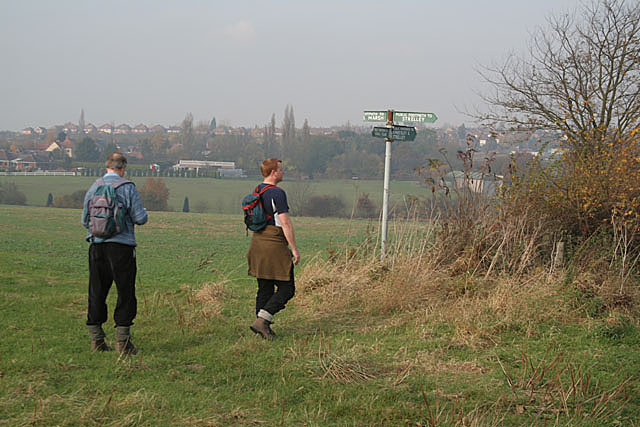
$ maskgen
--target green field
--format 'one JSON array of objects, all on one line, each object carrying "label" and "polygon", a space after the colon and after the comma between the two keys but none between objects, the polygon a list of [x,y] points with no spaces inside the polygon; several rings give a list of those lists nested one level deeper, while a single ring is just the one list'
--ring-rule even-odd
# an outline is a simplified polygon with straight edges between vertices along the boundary
[{"label": "green field", "polygon": [[[182,211],[184,198],[188,196],[191,209],[202,205],[204,212],[233,214],[240,211],[240,202],[245,195],[251,192],[260,180],[254,179],[176,178],[168,177],[163,179],[170,191],[169,206],[173,211]],[[45,206],[50,192],[54,197],[72,193],[78,190],[87,190],[96,177],[52,176],[10,176],[0,178],[1,181],[14,182],[27,197],[27,204],[33,206]],[[343,199],[348,211],[357,198],[356,194],[367,193],[377,206],[381,207],[383,185],[382,181],[354,180],[315,180],[307,181],[311,195],[337,195]],[[419,186],[417,181],[392,181],[390,185],[391,203],[401,203],[405,195],[427,195],[425,188]],[[286,180],[280,185],[286,190],[293,190],[299,184]],[[147,178],[141,177],[132,177],[138,187],[142,186]]]},{"label": "green field", "polygon": [[[148,225],[138,228],[138,316],[132,329],[140,354],[124,359],[113,353],[91,353],[85,327],[87,291],[87,248],[77,209],[0,206],[0,305],[2,337],[0,341],[0,424],[15,425],[439,425],[639,425],[640,409],[637,381],[640,335],[636,327],[582,314],[585,307],[575,307],[558,317],[527,318],[486,306],[492,324],[484,325],[485,317],[465,319],[476,335],[464,335],[434,303],[413,301],[411,310],[376,311],[355,305],[347,311],[322,305],[307,285],[297,281],[300,292],[276,319],[277,341],[265,342],[248,330],[254,316],[255,282],[246,273],[245,255],[249,242],[239,215],[166,213],[151,213]],[[294,218],[303,261],[296,274],[300,278],[319,259],[343,245],[359,248],[363,237],[375,233],[375,223],[334,219]],[[476,307],[485,291],[479,289],[476,297],[460,279],[450,278],[442,299]],[[559,300],[570,297],[560,284],[550,286],[544,297]],[[544,313],[559,305],[540,299],[536,311]],[[377,274],[395,268],[391,264],[371,273],[371,281]],[[115,287],[108,300],[111,312],[115,304]],[[114,336],[109,321],[105,326],[110,341]],[[201,180],[181,180],[179,184],[197,183]]]}]

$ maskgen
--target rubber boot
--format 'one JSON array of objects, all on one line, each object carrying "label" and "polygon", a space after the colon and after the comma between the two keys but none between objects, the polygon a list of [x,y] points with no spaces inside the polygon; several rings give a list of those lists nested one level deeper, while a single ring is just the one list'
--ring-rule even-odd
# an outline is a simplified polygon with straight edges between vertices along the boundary
[{"label": "rubber boot", "polygon": [[130,331],[130,326],[117,326],[115,331],[116,343],[115,347],[117,352],[121,354],[128,355],[133,355],[137,354],[137,350],[131,340]]},{"label": "rubber boot", "polygon": [[91,351],[110,351],[113,349],[105,343],[105,333],[101,326],[102,325],[88,325],[88,329],[89,335],[91,339]]}]

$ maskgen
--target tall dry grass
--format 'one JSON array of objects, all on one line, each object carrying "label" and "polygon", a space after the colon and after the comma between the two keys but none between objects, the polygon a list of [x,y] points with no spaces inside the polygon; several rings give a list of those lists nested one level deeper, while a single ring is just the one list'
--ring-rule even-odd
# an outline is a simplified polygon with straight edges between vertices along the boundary
[{"label": "tall dry grass", "polygon": [[[594,314],[581,309],[585,299],[594,299],[602,315],[611,310],[621,310],[637,319],[639,302],[638,254],[632,250],[635,237],[622,228],[597,234],[584,241],[574,241],[557,226],[561,222],[548,211],[535,208],[521,191],[502,190],[492,196],[473,190],[478,180],[471,170],[473,149],[458,153],[465,163],[462,180],[445,181],[441,163],[436,165],[440,176],[432,177],[434,197],[421,203],[412,202],[401,220],[398,214],[391,223],[390,238],[384,262],[379,259],[377,236],[372,233],[365,241],[354,244],[348,239],[343,248],[331,251],[328,260],[320,256],[308,264],[298,279],[299,303],[307,311],[306,315],[320,317],[339,312],[359,312],[367,315],[424,312],[423,322],[439,321],[455,326],[454,340],[461,344],[472,346],[483,345],[496,339],[506,327],[530,334],[534,333],[536,324],[550,320],[569,321]],[[538,179],[535,170],[528,170],[529,175]],[[490,175],[488,166],[481,174]],[[415,315],[405,317],[415,319]]]},{"label": "tall dry grass", "polygon": [[466,264],[464,271],[459,270],[461,257],[450,259],[443,254],[439,221],[395,221],[387,256],[381,262],[373,237],[363,243],[332,252],[328,258],[320,256],[309,262],[297,280],[298,295],[297,304],[308,318],[320,318],[341,313],[358,313],[371,316],[395,314],[406,321],[421,324],[446,323],[454,328],[452,344],[476,347],[492,343],[506,329],[515,329],[529,335],[535,333],[535,325],[548,320],[568,320],[575,317],[570,304],[560,296],[563,292],[560,273],[541,270],[520,276],[473,273],[478,265]]}]

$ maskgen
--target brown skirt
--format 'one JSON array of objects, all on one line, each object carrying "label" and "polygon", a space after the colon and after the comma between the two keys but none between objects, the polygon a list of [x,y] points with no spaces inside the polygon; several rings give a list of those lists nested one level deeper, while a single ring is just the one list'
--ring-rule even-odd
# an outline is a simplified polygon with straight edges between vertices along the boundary
[{"label": "brown skirt", "polygon": [[284,233],[281,227],[267,225],[266,228],[259,232],[254,232],[249,250],[247,254],[248,266],[248,274],[257,278],[284,281],[289,281],[292,264],[292,253],[288,246]]}]

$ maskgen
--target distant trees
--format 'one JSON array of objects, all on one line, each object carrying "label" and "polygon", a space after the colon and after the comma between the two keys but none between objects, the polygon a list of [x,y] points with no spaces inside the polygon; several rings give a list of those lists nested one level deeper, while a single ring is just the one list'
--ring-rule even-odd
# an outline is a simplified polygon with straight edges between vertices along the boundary
[{"label": "distant trees", "polygon": [[281,152],[277,144],[276,135],[276,122],[275,115],[273,113],[269,124],[264,128],[263,139],[264,156],[268,158],[273,157],[279,157]]},{"label": "distant trees", "polygon": [[467,135],[467,130],[463,122],[457,129],[457,134],[458,140],[463,141],[464,141]]},{"label": "distant trees", "polygon": [[151,158],[155,161],[163,161],[167,159],[167,151],[169,147],[169,142],[166,136],[160,133],[156,133],[151,136],[150,141]]},{"label": "distant trees", "polygon": [[293,108],[290,104],[285,107],[284,117],[282,127],[282,145],[285,150],[289,148],[289,146],[295,142],[295,121]]},{"label": "distant trees", "polygon": [[[139,139],[137,148],[141,153],[145,162],[154,163],[175,162],[181,159],[232,161],[251,175],[259,174],[259,164],[266,157],[276,157],[284,160],[289,176],[301,178],[327,176],[349,178],[354,175],[375,178],[381,176],[384,144],[381,140],[372,138],[368,133],[357,132],[352,129],[343,130],[324,135],[313,134],[309,122],[305,119],[301,128],[296,129],[293,106],[286,105],[282,122],[282,133],[276,126],[276,115],[272,114],[268,123],[263,128],[262,136],[254,136],[251,131],[212,134],[215,117],[208,123],[200,123],[194,127],[191,113],[185,116],[180,134],[155,132]],[[422,164],[428,155],[438,155],[437,136],[434,130],[421,129],[415,141],[403,143],[394,143],[392,175],[404,178],[415,177],[413,168]],[[75,158],[91,158],[84,153],[81,143]],[[110,143],[105,152],[116,148]],[[128,144],[123,136],[122,144]]]},{"label": "distant trees", "polygon": [[352,151],[335,156],[326,167],[326,173],[329,177],[336,178],[350,178],[354,176],[373,178],[379,178],[382,174],[384,165],[380,156],[359,151]]},{"label": "distant trees", "polygon": [[306,118],[305,120],[302,129],[302,140],[303,144],[307,144],[309,140],[310,136],[310,127]]},{"label": "distant trees", "polygon": [[415,169],[423,165],[424,161],[424,157],[419,154],[414,148],[415,144],[407,142],[401,142],[397,143],[393,142],[393,151],[391,165],[392,170],[395,176],[407,179],[415,176]]},{"label": "distant trees", "polygon": [[109,141],[105,146],[103,150],[103,157],[107,158],[106,157],[106,156],[116,151],[118,151],[118,147],[114,141]]},{"label": "distant trees", "polygon": [[196,141],[195,135],[193,127],[193,116],[191,113],[187,113],[187,114],[182,122],[181,127],[180,139],[182,144],[185,155],[190,158],[194,158],[198,151]]},{"label": "distant trees", "polygon": [[87,136],[77,143],[74,149],[74,156],[77,160],[82,161],[94,162],[99,160],[100,154],[97,146],[95,142],[92,138]]}]

